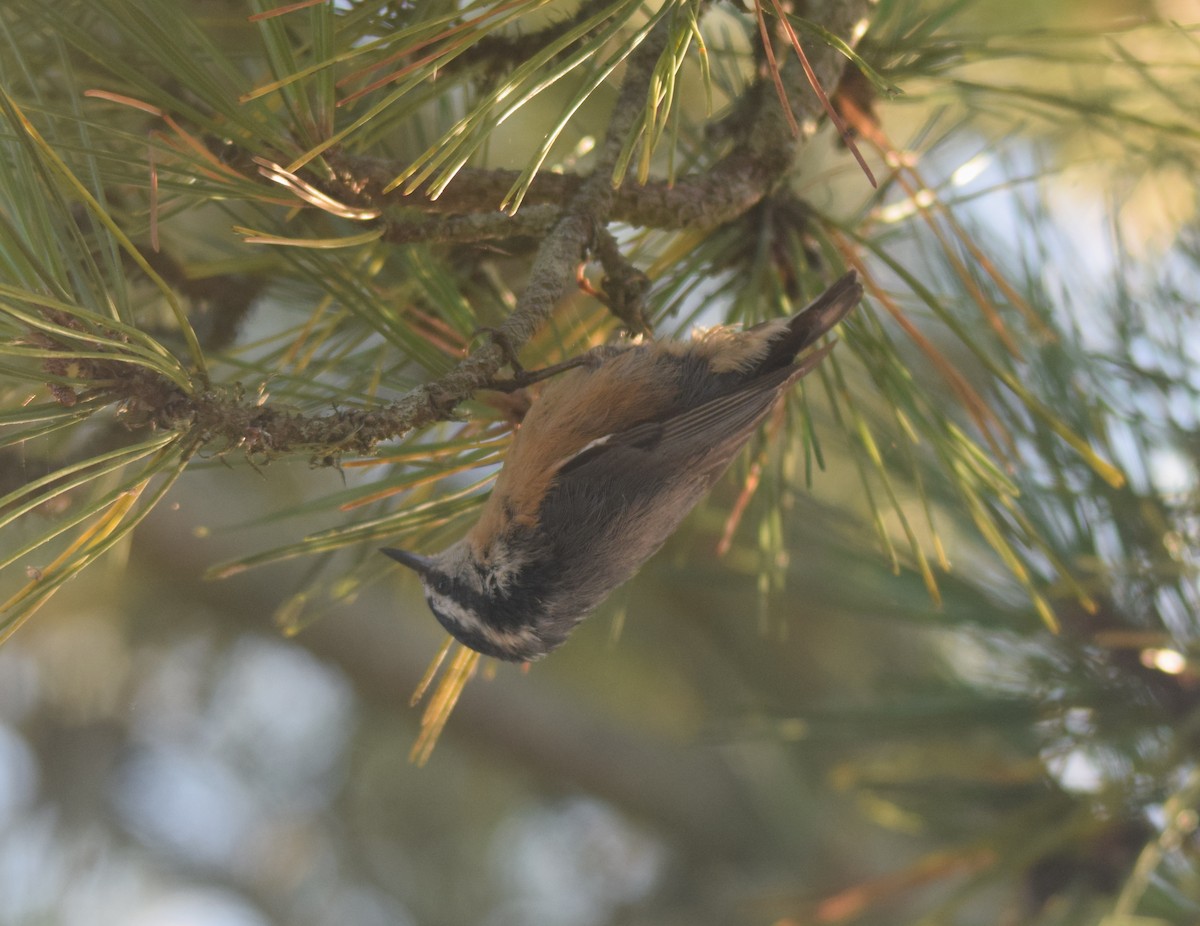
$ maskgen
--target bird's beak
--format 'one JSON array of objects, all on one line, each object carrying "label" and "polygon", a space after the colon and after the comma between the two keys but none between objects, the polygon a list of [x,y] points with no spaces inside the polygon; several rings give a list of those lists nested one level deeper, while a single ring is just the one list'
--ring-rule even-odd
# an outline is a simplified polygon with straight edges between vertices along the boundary
[{"label": "bird's beak", "polygon": [[403,550],[391,548],[382,548],[381,552],[396,561],[412,569],[420,575],[424,576],[432,571],[434,564],[432,559]]}]

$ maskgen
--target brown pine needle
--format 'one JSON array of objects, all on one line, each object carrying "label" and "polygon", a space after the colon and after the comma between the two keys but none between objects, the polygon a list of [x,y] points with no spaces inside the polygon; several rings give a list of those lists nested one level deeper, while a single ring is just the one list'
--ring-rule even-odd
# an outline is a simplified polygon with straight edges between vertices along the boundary
[{"label": "brown pine needle", "polygon": [[[1054,333],[1035,312],[1026,300],[997,268],[994,263],[978,246],[958,220],[953,211],[939,198],[934,205],[953,233],[955,237],[1009,301],[1041,336],[1048,339],[1054,339]],[[915,165],[904,168],[909,170],[920,185],[927,188]]]},{"label": "brown pine needle", "polygon": [[434,52],[380,78],[357,91],[347,95],[338,101],[336,105],[340,107],[380,88],[401,79],[411,72],[432,63],[445,54],[445,48]]},{"label": "brown pine needle", "polygon": [[148,164],[150,176],[149,199],[149,218],[150,246],[155,253],[160,252],[159,224],[159,179],[154,147],[148,146]]},{"label": "brown pine needle", "polygon": [[[716,551],[717,557],[724,557],[732,546],[733,537],[749,503],[760,484],[766,452],[765,448],[752,463],[740,493],[732,508],[724,526]],[[783,417],[784,406],[781,402],[773,413],[768,426],[768,443],[775,440],[783,425]]]},{"label": "brown pine needle", "polygon": [[[1020,353],[990,301],[978,289],[948,246],[945,237],[928,211],[934,211],[946,222],[955,238],[1024,318],[1044,338],[1053,338],[1052,332],[976,243],[940,198],[935,198],[929,207],[919,209],[939,239],[947,256],[952,262],[991,326],[1010,353],[1019,359]],[[896,165],[895,178],[915,204],[919,206],[918,191],[931,189],[915,166],[908,164],[875,120],[855,104],[852,99],[844,98],[842,103],[851,122],[860,135],[872,143],[886,163]],[[907,172],[913,182],[904,179]]]},{"label": "brown pine needle", "polygon": [[817,906],[812,922],[823,923],[836,923],[858,918],[868,911],[892,902],[899,896],[922,886],[952,877],[980,871],[996,864],[995,852],[989,848],[981,847],[951,852],[932,853],[906,868],[868,880],[826,898]]},{"label": "brown pine needle", "polygon": [[[1010,355],[1018,360],[1022,359],[1021,351],[992,302],[977,284],[974,277],[960,259],[930,206],[922,204],[920,193],[929,189],[922,184],[918,185],[910,181],[903,170],[896,173],[895,179],[908,195],[927,225],[942,247],[943,254],[987,322]],[[910,172],[919,184],[919,177],[915,171]],[[942,209],[936,208],[938,215],[945,214]],[[935,196],[933,203],[939,203]]]},{"label": "brown pine needle", "polygon": [[[82,94],[87,98],[103,100],[136,109],[162,119],[174,134],[174,138],[154,132],[150,133],[179,150],[191,151],[216,168],[221,179],[237,178],[244,179],[241,174],[220,160],[201,139],[183,129],[171,115],[155,105],[126,95],[98,89],[88,89]],[[178,142],[182,142],[181,150]]]},{"label": "brown pine needle", "polygon": [[298,2],[288,4],[259,13],[251,14],[248,18],[248,22],[255,22],[277,17],[324,3],[326,0],[298,0]]},{"label": "brown pine needle", "polygon": [[753,462],[745,480],[741,491],[726,520],[722,534],[716,549],[717,556],[722,557],[726,555],[731,547],[734,535],[747,507],[759,484],[762,473],[762,461],[761,457]]},{"label": "brown pine needle", "polygon": [[374,81],[368,85],[344,97],[337,105],[341,106],[363,95],[401,79],[414,70],[448,55],[452,51],[459,48],[469,41],[472,35],[488,31],[485,22],[507,12],[513,8],[529,4],[531,0],[511,0],[457,25],[452,26],[434,35],[406,46],[368,67],[352,73],[338,80],[336,86],[343,87],[373,71],[409,56],[421,49],[453,36],[460,35],[456,41],[450,42],[421,59],[413,62]]},{"label": "brown pine needle", "polygon": [[756,1],[755,6],[756,16],[767,62],[767,66],[775,86],[777,95],[793,135],[798,135],[800,130],[787,97],[786,90],[783,85],[778,63],[775,57],[770,32],[767,26],[761,2]]},{"label": "brown pine needle", "polygon": [[[836,111],[819,81],[804,51],[797,34],[793,28],[779,0],[772,0],[772,4],[787,35],[790,43],[797,54],[809,83],[844,143],[853,155],[873,188],[878,188],[878,183],[843,121]],[[784,97],[782,101],[790,116],[790,109]],[[756,3],[761,15],[761,4]]]}]

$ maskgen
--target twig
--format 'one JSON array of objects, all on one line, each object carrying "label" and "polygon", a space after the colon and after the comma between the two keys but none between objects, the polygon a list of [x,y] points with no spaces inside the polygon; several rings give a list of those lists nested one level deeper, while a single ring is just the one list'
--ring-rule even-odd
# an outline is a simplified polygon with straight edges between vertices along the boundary
[{"label": "twig", "polygon": [[605,271],[602,290],[593,292],[628,329],[633,334],[654,334],[644,314],[645,298],[651,283],[650,279],[623,255],[616,240],[606,227],[597,226],[593,250]]}]

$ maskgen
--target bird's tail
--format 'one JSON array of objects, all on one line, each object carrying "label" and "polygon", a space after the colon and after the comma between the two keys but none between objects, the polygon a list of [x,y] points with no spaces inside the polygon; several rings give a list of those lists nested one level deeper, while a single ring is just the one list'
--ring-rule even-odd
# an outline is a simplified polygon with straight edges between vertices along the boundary
[{"label": "bird's tail", "polygon": [[[863,287],[859,282],[855,271],[851,270],[828,288],[809,305],[790,320],[787,333],[773,343],[768,354],[759,369],[764,372],[790,365],[799,353],[814,343],[835,326],[858,304],[863,294]],[[805,364],[806,369],[811,369],[812,364]]]}]

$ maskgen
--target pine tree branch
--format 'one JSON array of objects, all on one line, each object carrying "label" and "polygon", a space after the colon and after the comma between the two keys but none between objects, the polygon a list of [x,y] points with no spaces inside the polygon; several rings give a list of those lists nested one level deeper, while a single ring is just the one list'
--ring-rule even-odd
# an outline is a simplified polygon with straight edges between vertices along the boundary
[{"label": "pine tree branch", "polygon": [[[610,122],[590,173],[585,176],[540,174],[515,217],[501,213],[495,208],[517,175],[510,171],[464,170],[439,200],[382,191],[395,175],[395,166],[379,160],[334,155],[334,198],[367,208],[435,211],[442,214],[392,219],[385,238],[396,243],[415,241],[464,242],[534,234],[542,238],[519,302],[491,340],[442,377],[413,389],[399,399],[378,409],[350,409],[322,415],[304,415],[287,406],[245,403],[238,389],[203,386],[189,395],[176,385],[139,374],[125,390],[119,382],[105,390],[123,405],[126,425],[184,431],[192,448],[216,443],[266,457],[302,451],[316,452],[316,463],[333,464],[344,453],[368,453],[381,442],[453,416],[458,404],[494,380],[506,361],[529,340],[575,283],[578,265],[589,248],[604,240],[604,227],[612,221],[657,228],[716,225],[738,217],[761,201],[788,173],[823,113],[797,61],[789,61],[779,70],[793,117],[784,111],[772,80],[763,73],[739,101],[735,122],[746,126],[733,150],[709,169],[682,177],[673,184],[664,182],[612,184],[614,166],[644,110],[649,84],[668,37],[667,20],[658,24],[630,57]],[[807,12],[834,33],[848,36],[869,7],[867,1],[829,2]],[[835,87],[846,61],[839,51],[822,44],[808,55],[822,84]],[[606,266],[620,266],[611,246],[607,248]]]},{"label": "pine tree branch", "polygon": [[559,218],[561,207],[550,203],[525,207],[517,215],[510,215],[499,210],[425,216],[415,220],[390,223],[382,239],[394,244],[425,243],[466,243],[526,236],[543,236],[552,228]]},{"label": "pine tree branch", "polygon": [[[780,69],[780,77],[800,133],[792,132],[792,123],[780,104],[770,75],[762,72],[737,102],[733,113],[720,120],[739,140],[731,152],[708,169],[677,178],[674,182],[623,183],[613,194],[607,219],[641,227],[665,229],[715,226],[739,217],[764,198],[786,175],[825,112],[797,61],[787,60]],[[521,175],[516,170],[464,168],[436,199],[428,199],[426,184],[406,194],[401,187],[384,194],[400,168],[394,161],[332,153],[330,159],[336,177],[336,196],[367,208],[394,209],[399,207],[456,216],[479,213],[494,215],[496,206]],[[871,4],[863,0],[812,4],[807,14],[835,35],[855,35]],[[541,172],[524,198],[525,206],[559,204],[573,199],[590,177],[571,173],[555,174]],[[809,49],[809,58],[822,86],[836,87],[847,60],[838,50],[824,44]],[[497,220],[493,228],[499,237],[523,233],[514,216],[512,233],[503,234],[503,222]],[[643,99],[634,97],[627,102],[639,109]],[[599,165],[589,176],[603,174]]]}]

